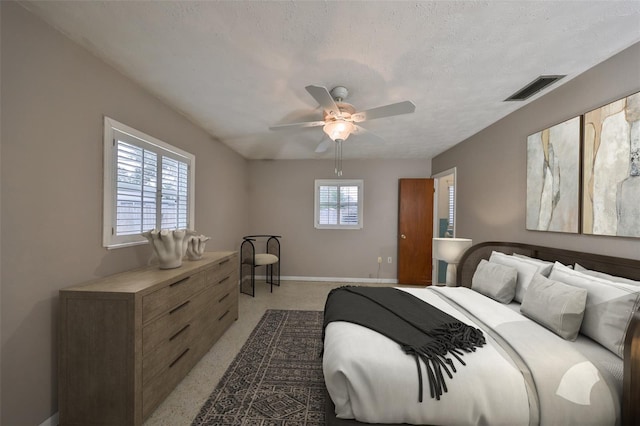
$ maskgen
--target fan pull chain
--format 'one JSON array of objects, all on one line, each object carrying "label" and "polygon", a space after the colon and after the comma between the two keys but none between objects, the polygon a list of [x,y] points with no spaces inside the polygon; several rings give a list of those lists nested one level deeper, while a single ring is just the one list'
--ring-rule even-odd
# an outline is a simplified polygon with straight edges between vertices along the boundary
[{"label": "fan pull chain", "polygon": [[338,176],[342,176],[342,144],[343,140],[341,139],[336,139],[335,142],[335,151],[334,160],[335,174]]},{"label": "fan pull chain", "polygon": [[335,141],[334,144],[334,172],[337,176],[338,174],[338,141]]}]

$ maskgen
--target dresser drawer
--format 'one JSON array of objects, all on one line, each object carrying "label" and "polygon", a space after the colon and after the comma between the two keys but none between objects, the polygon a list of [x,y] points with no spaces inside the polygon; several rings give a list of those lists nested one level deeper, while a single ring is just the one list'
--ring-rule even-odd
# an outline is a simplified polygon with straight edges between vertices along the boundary
[{"label": "dresser drawer", "polygon": [[[211,347],[237,317],[237,297],[234,306],[228,306],[224,305],[226,314],[215,314],[211,309],[203,311],[195,318],[194,323],[174,340],[178,340],[175,345],[163,345],[154,351],[153,355],[143,359],[143,382],[142,386],[143,416],[150,414],[157,406],[175,387]],[[155,352],[163,352],[156,356]]]},{"label": "dresser drawer", "polygon": [[203,271],[175,282],[152,293],[143,296],[142,305],[143,324],[154,318],[179,306],[187,300],[193,295],[201,290],[205,287],[205,275],[206,271]]},{"label": "dresser drawer", "polygon": [[232,279],[238,275],[234,270],[229,279],[220,284],[210,286],[168,313],[145,325],[143,332],[143,387],[155,380],[156,376],[171,375],[171,366],[187,349],[191,352],[206,352],[210,347],[237,317],[238,290]]},{"label": "dresser drawer", "polygon": [[238,283],[238,271],[233,271],[227,275],[222,279],[216,280],[213,284],[209,284],[209,288],[212,288],[214,292],[213,298],[222,297],[226,294],[233,290],[237,291],[239,290]]},{"label": "dresser drawer", "polygon": [[142,385],[142,410],[143,418],[146,418],[175,387],[194,366],[205,352],[198,344],[185,348],[161,371],[148,381]]},{"label": "dresser drawer", "polygon": [[144,356],[159,345],[170,340],[178,332],[195,319],[197,315],[211,305],[211,300],[215,299],[215,290],[211,288],[199,293],[195,294],[168,312],[143,326],[142,334],[143,352]]},{"label": "dresser drawer", "polygon": [[199,342],[207,333],[208,313],[202,310],[198,315],[182,327],[181,329],[152,350],[144,353],[142,370],[143,386],[149,383],[153,378],[159,374],[163,374],[170,369],[172,364],[177,363],[180,356],[188,349],[193,352],[195,346],[200,346]]},{"label": "dresser drawer", "polygon": [[208,321],[208,335],[212,342],[215,342],[238,317],[238,290],[235,288],[228,293],[227,293],[215,303]]},{"label": "dresser drawer", "polygon": [[230,275],[237,272],[238,265],[237,264],[237,254],[228,258],[213,266],[205,271],[205,279],[208,285],[216,285],[222,282],[227,280]]}]

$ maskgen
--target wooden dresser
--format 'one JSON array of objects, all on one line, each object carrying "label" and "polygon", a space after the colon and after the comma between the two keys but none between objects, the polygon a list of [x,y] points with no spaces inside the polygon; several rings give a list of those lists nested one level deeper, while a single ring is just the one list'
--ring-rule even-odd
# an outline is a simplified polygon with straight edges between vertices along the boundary
[{"label": "wooden dresser", "polygon": [[155,266],[129,271],[61,290],[58,374],[59,398],[59,422],[60,426],[75,425],[141,425],[145,420],[238,317],[238,256],[236,252],[207,252],[200,261],[184,261],[181,267],[162,271]]}]

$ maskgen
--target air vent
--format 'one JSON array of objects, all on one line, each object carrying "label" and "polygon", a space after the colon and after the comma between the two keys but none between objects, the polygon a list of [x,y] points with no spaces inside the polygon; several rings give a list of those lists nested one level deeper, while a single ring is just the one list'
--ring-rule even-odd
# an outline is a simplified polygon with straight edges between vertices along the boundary
[{"label": "air vent", "polygon": [[506,99],[504,101],[523,101],[527,99],[550,85],[566,76],[564,75],[544,75],[546,76],[541,76],[536,79],[523,88]]}]

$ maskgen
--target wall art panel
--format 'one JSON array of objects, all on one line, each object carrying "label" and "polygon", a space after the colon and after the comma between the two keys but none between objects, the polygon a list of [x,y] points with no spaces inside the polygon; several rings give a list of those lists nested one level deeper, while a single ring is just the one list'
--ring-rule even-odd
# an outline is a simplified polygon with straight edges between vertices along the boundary
[{"label": "wall art panel", "polygon": [[527,139],[527,186],[526,229],[532,230],[579,233],[579,225],[580,133],[580,117],[576,117],[531,135]]},{"label": "wall art panel", "polygon": [[640,237],[640,92],[584,114],[584,120],[583,187],[583,234],[635,237]]}]

